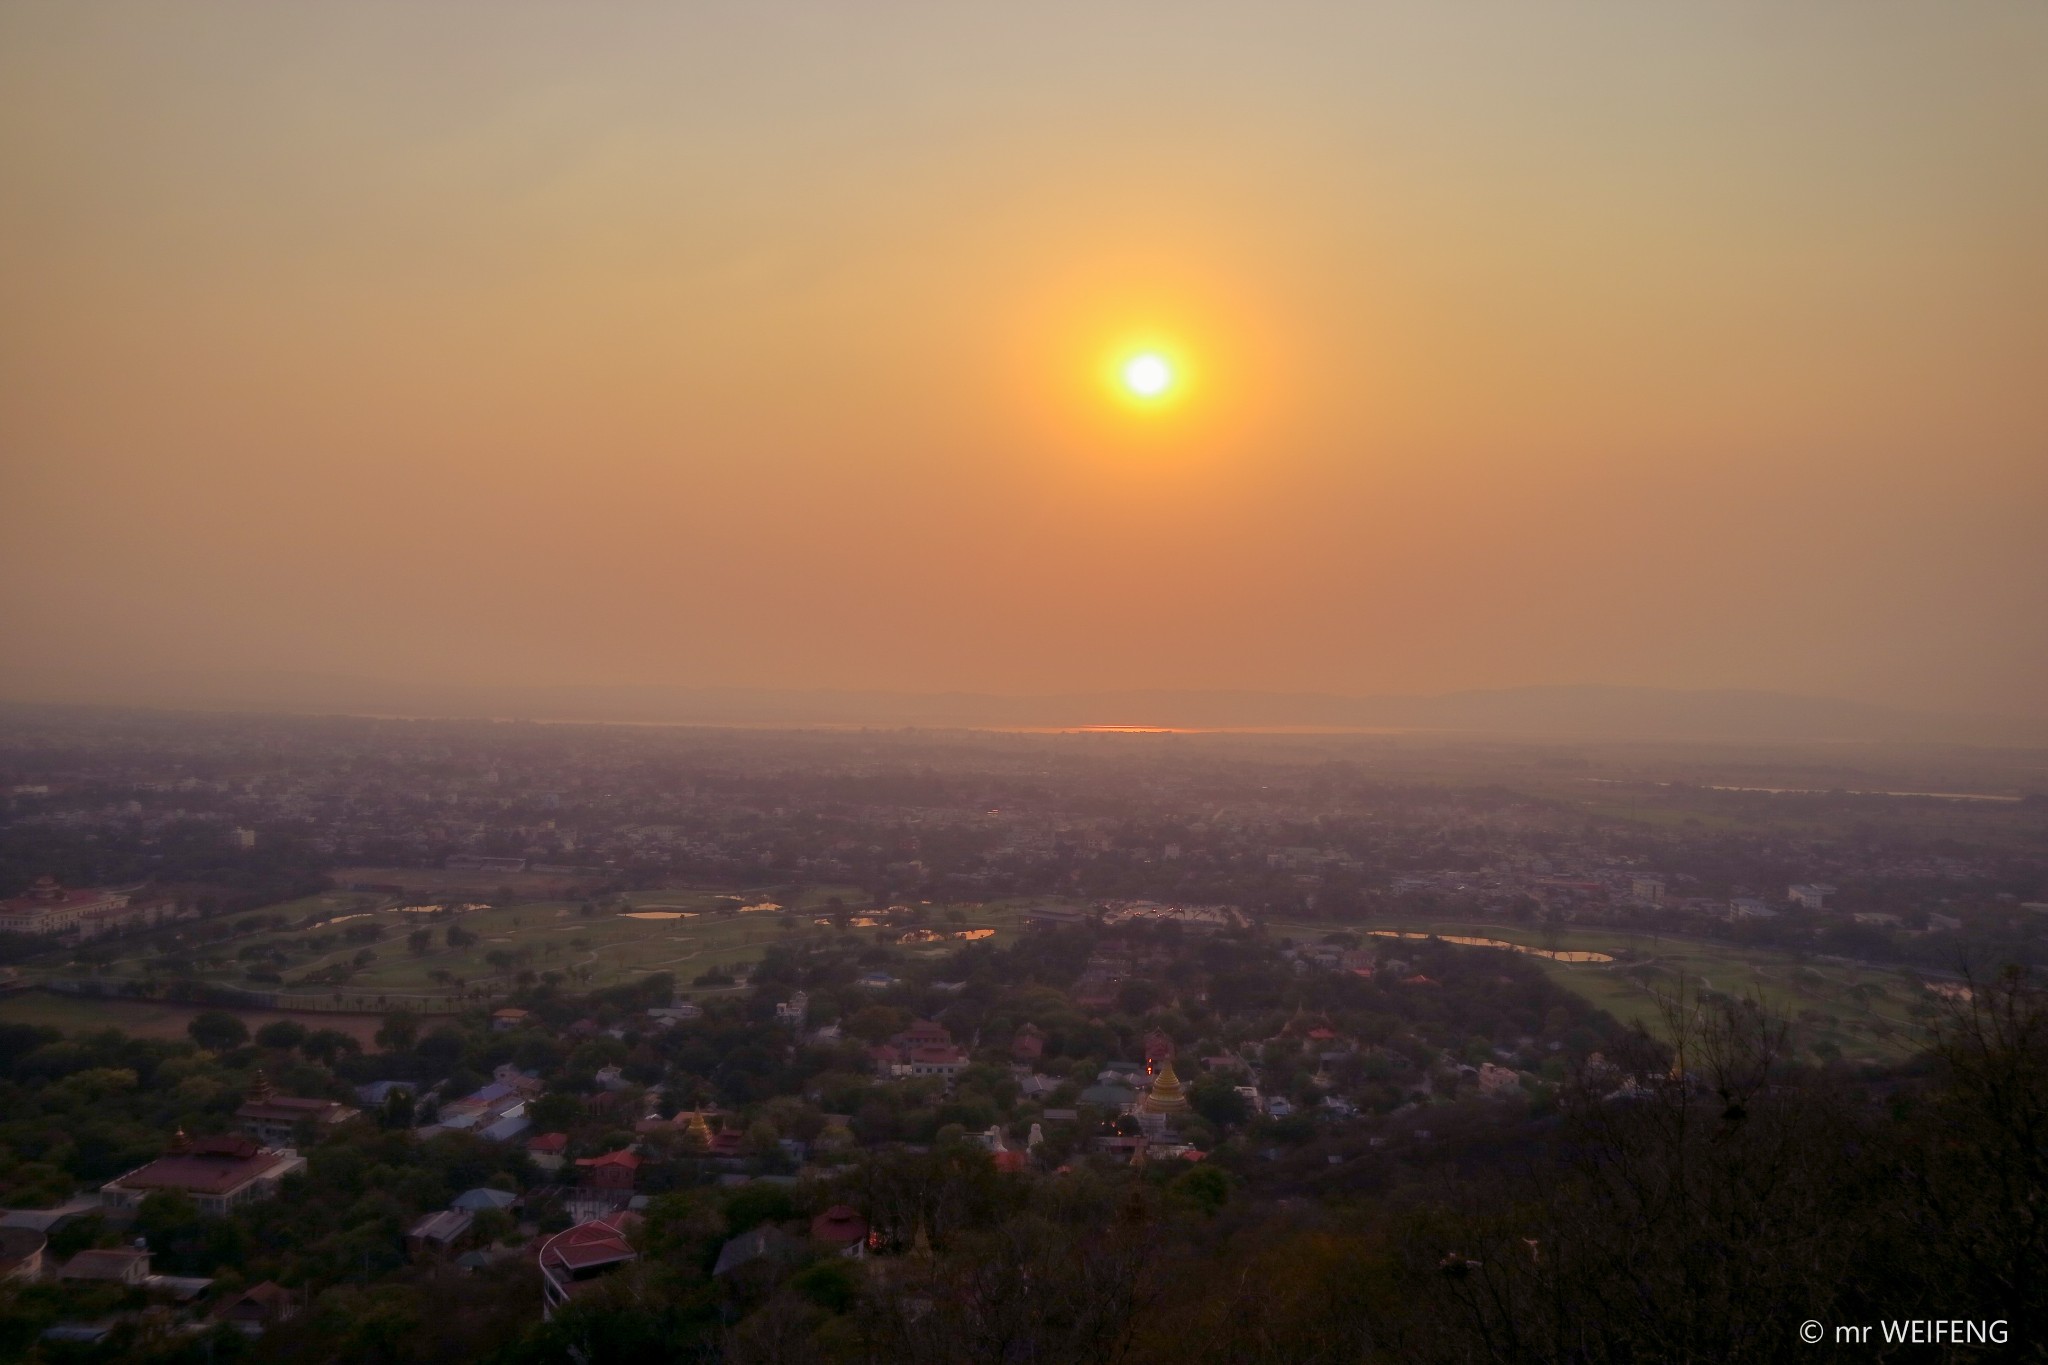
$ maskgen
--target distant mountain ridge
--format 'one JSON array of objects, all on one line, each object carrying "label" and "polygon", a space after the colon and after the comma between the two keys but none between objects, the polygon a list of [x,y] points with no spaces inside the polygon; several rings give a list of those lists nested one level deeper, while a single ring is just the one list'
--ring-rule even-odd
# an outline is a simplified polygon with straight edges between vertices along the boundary
[{"label": "distant mountain ridge", "polygon": [[4,691],[17,700],[198,709],[753,726],[839,726],[1038,729],[1126,726],[1201,729],[1366,731],[1391,730],[1553,738],[1754,741],[1873,741],[2048,744],[2048,720],[1919,712],[1831,698],[1746,690],[1688,690],[1594,684],[1532,686],[1426,695],[1345,696],[1320,693],[1136,690],[1020,695],[963,692],[907,693],[862,690],[621,686],[461,687],[320,674],[171,674],[17,683]]}]

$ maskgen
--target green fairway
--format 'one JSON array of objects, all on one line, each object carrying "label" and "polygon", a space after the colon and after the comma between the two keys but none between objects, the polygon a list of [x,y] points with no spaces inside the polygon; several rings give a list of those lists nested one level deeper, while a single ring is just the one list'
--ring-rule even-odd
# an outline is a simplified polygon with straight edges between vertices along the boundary
[{"label": "green fairway", "polygon": [[[850,887],[715,889],[693,887],[641,891],[603,900],[538,900],[436,913],[418,910],[419,896],[333,892],[207,923],[229,934],[198,944],[177,941],[175,929],[121,940],[93,971],[65,950],[26,964],[29,979],[77,979],[92,972],[110,993],[135,980],[191,979],[273,995],[279,1008],[381,1010],[401,1003],[424,1011],[450,1011],[507,993],[525,980],[554,980],[571,989],[600,988],[668,972],[685,995],[738,988],[721,980],[695,984],[703,975],[739,975],[774,944],[852,936],[895,945],[921,956],[942,956],[966,940],[1005,942],[1021,928],[1024,903],[957,906],[922,904],[884,912],[862,908]],[[427,935],[423,946],[408,941],[418,931]]]},{"label": "green fairway", "polygon": [[1932,999],[1925,990],[1895,970],[1796,958],[1789,954],[1620,929],[1527,927],[1489,922],[1411,917],[1354,925],[1298,920],[1269,922],[1270,930],[1310,940],[1336,928],[1492,938],[1540,950],[1604,953],[1616,959],[1610,963],[1573,963],[1533,958],[1551,979],[1627,1023],[1639,1023],[1660,1037],[1669,1033],[1661,1004],[1683,988],[1689,998],[1708,991],[1738,998],[1753,997],[1792,1022],[1794,1042],[1808,1060],[1817,1044],[1833,1045],[1845,1059],[1885,1063],[1903,1060],[1925,1043],[1925,1029],[1910,1009]]}]

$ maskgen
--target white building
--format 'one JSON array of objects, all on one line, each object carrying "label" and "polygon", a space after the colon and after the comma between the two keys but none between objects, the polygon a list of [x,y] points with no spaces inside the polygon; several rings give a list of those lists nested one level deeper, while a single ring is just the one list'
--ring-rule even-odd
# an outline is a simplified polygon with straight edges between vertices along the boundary
[{"label": "white building", "polygon": [[1837,886],[1825,883],[1807,883],[1788,886],[1787,900],[1809,910],[1825,910],[1827,900],[1837,893]]},{"label": "white building", "polygon": [[50,877],[44,875],[26,894],[0,903],[0,931],[41,935],[104,932],[108,921],[119,916],[129,905],[127,894],[103,889],[67,890]]}]

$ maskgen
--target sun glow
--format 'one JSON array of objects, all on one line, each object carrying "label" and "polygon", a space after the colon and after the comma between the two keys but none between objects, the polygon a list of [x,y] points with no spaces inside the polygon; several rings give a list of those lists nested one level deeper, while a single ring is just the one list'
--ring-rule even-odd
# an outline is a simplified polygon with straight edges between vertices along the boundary
[{"label": "sun glow", "polygon": [[1193,375],[1185,349],[1161,336],[1127,336],[1101,354],[1100,380],[1120,406],[1129,411],[1159,415],[1182,406],[1191,395]]},{"label": "sun glow", "polygon": [[1173,386],[1175,377],[1172,365],[1166,358],[1154,352],[1143,352],[1129,358],[1122,367],[1121,380],[1126,390],[1133,395],[1142,399],[1152,399],[1165,395]]}]

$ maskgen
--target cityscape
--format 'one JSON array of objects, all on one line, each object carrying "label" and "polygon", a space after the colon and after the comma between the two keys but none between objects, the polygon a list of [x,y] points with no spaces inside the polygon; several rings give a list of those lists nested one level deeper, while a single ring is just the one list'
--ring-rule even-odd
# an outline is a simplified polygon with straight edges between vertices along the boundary
[{"label": "cityscape", "polygon": [[[1285,1259],[1286,1288],[1211,1324],[1214,1359],[1258,1359],[1272,1333],[1302,1352],[1466,1349],[1469,1273],[1502,1294],[1538,1293],[1544,1263],[1493,1265],[1520,1240],[1588,1238],[1535,1200],[1506,1243],[1480,1211],[1572,1127],[1717,1105],[1783,1142],[1812,1123],[1870,1124],[1869,1103],[1947,1105],[1919,1059],[1957,1043],[2048,946],[2048,771],[2033,757],[1915,748],[1656,745],[1472,737],[701,729],[12,708],[0,733],[5,948],[0,1015],[10,1075],[0,1183],[16,1321],[55,1345],[162,1355],[229,1333],[258,1359],[484,1350],[507,1359],[710,1348],[741,1359],[942,1358],[1186,1351],[1140,1305],[1214,1301],[1244,1254]],[[1786,1257],[1844,1229],[1809,1206],[1760,1230]],[[1631,1316],[1614,1330],[1630,1350],[1697,1323]],[[1850,1169],[1774,1170],[1817,1200]],[[1833,1294],[1774,1253],[1766,1279]],[[1867,1244],[1828,1269],[1852,1285]],[[1062,1310],[1031,1306],[1049,1278]]]},{"label": "cityscape", "polygon": [[2048,5],[2021,0],[1117,3],[0,0],[0,1365],[2048,1365]]}]

